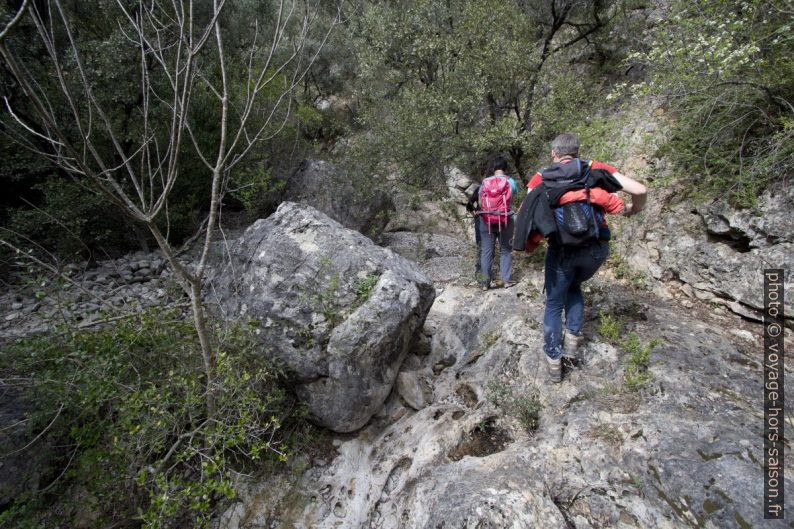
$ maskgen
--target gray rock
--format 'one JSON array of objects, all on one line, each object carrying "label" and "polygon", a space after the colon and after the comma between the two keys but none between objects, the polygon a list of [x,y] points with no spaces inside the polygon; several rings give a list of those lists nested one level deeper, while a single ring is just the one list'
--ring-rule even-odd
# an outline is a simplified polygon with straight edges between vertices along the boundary
[{"label": "gray rock", "polygon": [[432,392],[423,377],[422,374],[416,371],[403,371],[398,374],[396,385],[396,389],[399,394],[408,405],[415,410],[419,410],[427,406],[430,402],[432,398]]},{"label": "gray rock", "polygon": [[[361,234],[347,229],[311,207],[285,201],[273,215],[252,225],[230,249],[230,268],[222,268],[212,279],[212,298],[226,314],[260,321],[259,336],[267,351],[286,362],[297,374],[299,394],[308,404],[318,422],[336,431],[351,431],[361,427],[382,405],[392,388],[399,368],[425,318],[435,294],[432,285],[415,265],[386,249],[377,246]],[[361,293],[362,285],[369,285],[370,292]]]},{"label": "gray rock", "polygon": [[794,199],[794,191],[783,187],[774,194],[767,190],[759,199],[759,207],[755,210],[735,210],[724,200],[698,207],[698,211],[704,222],[707,232],[741,248],[763,248],[784,242],[794,242],[794,218],[790,214]]},{"label": "gray rock", "polygon": [[[636,527],[666,529],[680,527],[786,527],[786,521],[764,521],[756,500],[762,492],[758,480],[763,443],[758,424],[761,385],[758,356],[734,344],[738,340],[727,318],[708,324],[691,315],[681,318],[681,308],[667,299],[637,306],[634,293],[597,279],[590,300],[606,313],[623,315],[624,334],[635,331],[644,343],[657,336],[664,342],[650,352],[650,382],[639,392],[623,388],[628,352],[597,341],[597,318],[585,324],[584,368],[566,370],[562,384],[552,386],[545,382],[545,360],[540,352],[543,334],[526,317],[542,311],[542,302],[497,290],[474,304],[474,290],[449,285],[433,305],[424,329],[433,336],[433,351],[421,360],[427,368],[437,357],[453,360],[433,381],[434,401],[415,413],[383,413],[384,424],[371,424],[356,437],[337,441],[339,456],[304,476],[292,489],[300,509],[264,511],[253,501],[245,503],[249,523],[285,527],[376,527],[384,529],[438,527]],[[530,434],[520,423],[522,399],[496,405],[480,401],[469,408],[459,396],[492,394],[539,401],[539,428]]]},{"label": "gray rock", "polygon": [[[684,204],[669,206],[672,190],[661,190],[650,194],[648,211],[640,221],[614,220],[621,233],[618,243],[628,262],[638,270],[648,270],[654,278],[664,280],[675,279],[684,283],[680,290],[689,296],[708,301],[724,301],[731,310],[745,317],[759,320],[763,307],[763,268],[785,268],[794,252],[794,224],[790,212],[794,207],[794,190],[782,190],[776,195],[766,194],[759,198],[759,207],[756,211],[734,210],[723,202],[699,207],[696,212],[689,211],[691,206]],[[794,298],[786,295],[785,310],[787,318],[794,318]],[[786,283],[791,285],[791,270],[787,270]],[[649,236],[654,242],[653,248],[645,241]]]},{"label": "gray rock", "polygon": [[309,205],[319,210],[345,226],[370,236],[376,236],[382,232],[394,207],[388,194],[372,184],[372,179],[343,174],[330,162],[310,159],[305,159],[297,171],[288,180],[284,195],[287,200]]},{"label": "gray rock", "polygon": [[[452,166],[448,166],[444,168],[444,175],[446,178],[446,183],[449,196],[458,204],[466,204],[470,195],[473,190],[472,186],[476,187],[477,183],[469,176],[456,167]],[[468,191],[471,187],[472,191]]]}]

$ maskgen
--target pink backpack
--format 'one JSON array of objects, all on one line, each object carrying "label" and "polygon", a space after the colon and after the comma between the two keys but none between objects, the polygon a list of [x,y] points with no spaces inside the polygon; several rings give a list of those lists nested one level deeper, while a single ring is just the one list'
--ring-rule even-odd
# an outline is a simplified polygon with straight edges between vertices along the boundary
[{"label": "pink backpack", "polygon": [[481,212],[481,218],[489,225],[507,225],[511,209],[512,190],[509,182],[507,178],[503,176],[492,176],[484,179],[482,182],[479,193],[479,201]]}]

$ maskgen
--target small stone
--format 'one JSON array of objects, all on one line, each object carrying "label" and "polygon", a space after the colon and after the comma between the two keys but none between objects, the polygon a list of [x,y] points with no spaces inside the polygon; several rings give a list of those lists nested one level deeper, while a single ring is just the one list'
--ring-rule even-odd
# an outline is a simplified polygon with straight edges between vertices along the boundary
[{"label": "small stone", "polygon": [[399,394],[408,405],[415,410],[419,410],[427,406],[431,397],[431,393],[417,371],[406,371],[398,374],[396,384],[396,388]]},{"label": "small stone", "polygon": [[20,313],[16,312],[13,312],[5,316],[5,321],[12,321],[16,319],[20,316]]},{"label": "small stone", "polygon": [[736,336],[741,338],[749,342],[754,342],[755,340],[753,334],[748,331],[741,329],[731,329],[730,332]]},{"label": "small stone", "polygon": [[14,310],[19,310],[23,308],[23,304],[21,303],[16,302],[11,305],[11,309]]},{"label": "small stone", "polygon": [[702,290],[696,289],[694,292],[696,298],[700,300],[706,301],[710,301],[714,299],[715,299],[716,296],[711,292],[706,290]]}]

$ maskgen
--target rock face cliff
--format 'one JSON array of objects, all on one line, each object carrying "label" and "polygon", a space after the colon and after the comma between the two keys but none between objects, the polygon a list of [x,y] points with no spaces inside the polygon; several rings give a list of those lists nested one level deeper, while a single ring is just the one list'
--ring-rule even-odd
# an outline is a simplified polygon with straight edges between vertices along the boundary
[{"label": "rock face cliff", "polygon": [[644,276],[647,285],[664,298],[676,298],[687,311],[700,306],[719,311],[727,310],[751,320],[760,321],[763,308],[763,268],[787,268],[787,292],[785,309],[789,327],[794,329],[794,292],[790,265],[794,251],[794,190],[780,182],[758,197],[756,208],[735,210],[723,196],[705,201],[685,192],[695,186],[698,173],[676,174],[656,145],[664,141],[666,115],[650,101],[638,106],[623,118],[627,124],[621,132],[620,159],[614,160],[615,165],[625,173],[646,182],[650,189],[647,209],[636,219],[612,221],[616,229],[615,249],[636,274]]},{"label": "rock face cliff", "polygon": [[285,201],[273,215],[250,226],[228,249],[229,263],[218,268],[209,291],[223,314],[255,321],[262,344],[262,354],[273,354],[293,370],[298,378],[298,392],[320,423],[335,431],[344,432],[359,429],[381,407],[389,393],[416,331],[421,328],[435,294],[433,286],[416,265],[387,249],[378,246],[359,233],[348,229],[311,207]]},{"label": "rock face cliff", "polygon": [[[788,268],[788,293],[792,293],[790,264],[794,255],[794,228],[791,213],[794,209],[794,190],[780,189],[761,195],[758,207],[753,210],[735,210],[722,200],[696,205],[686,202],[674,202],[676,189],[657,189],[642,223],[627,224],[621,244],[628,264],[636,270],[647,274],[656,282],[673,294],[688,300],[688,304],[702,304],[706,306],[722,306],[743,317],[760,321],[763,309],[763,268]],[[787,320],[794,318],[794,299],[788,294],[785,306]]]}]

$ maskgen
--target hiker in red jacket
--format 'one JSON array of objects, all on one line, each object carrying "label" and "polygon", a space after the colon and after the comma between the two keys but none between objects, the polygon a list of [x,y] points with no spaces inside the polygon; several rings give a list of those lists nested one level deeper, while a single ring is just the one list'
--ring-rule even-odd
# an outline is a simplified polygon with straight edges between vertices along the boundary
[{"label": "hiker in red jacket", "polygon": [[[646,186],[620,173],[612,166],[596,161],[588,162],[579,159],[579,138],[575,135],[566,133],[556,137],[552,144],[551,156],[554,163],[549,167],[538,172],[529,180],[528,188],[533,189],[544,183],[552,191],[544,190],[545,196],[555,203],[549,205],[561,232],[565,230],[561,209],[565,204],[576,203],[576,207],[585,204],[592,209],[597,225],[596,236],[575,245],[561,243],[562,238],[550,235],[545,264],[545,281],[546,303],[544,315],[544,350],[548,363],[549,380],[557,384],[562,379],[561,360],[562,356],[575,357],[580,344],[584,305],[581,284],[594,275],[606,259],[609,251],[608,242],[611,236],[604,213],[617,213],[622,210],[626,217],[640,212],[646,201]],[[624,210],[621,199],[608,191],[619,189],[631,195],[632,202]],[[587,178],[579,178],[578,182],[587,182],[565,187],[565,181],[560,175],[582,175],[584,171]],[[565,314],[565,329],[562,320],[563,310]]]}]

